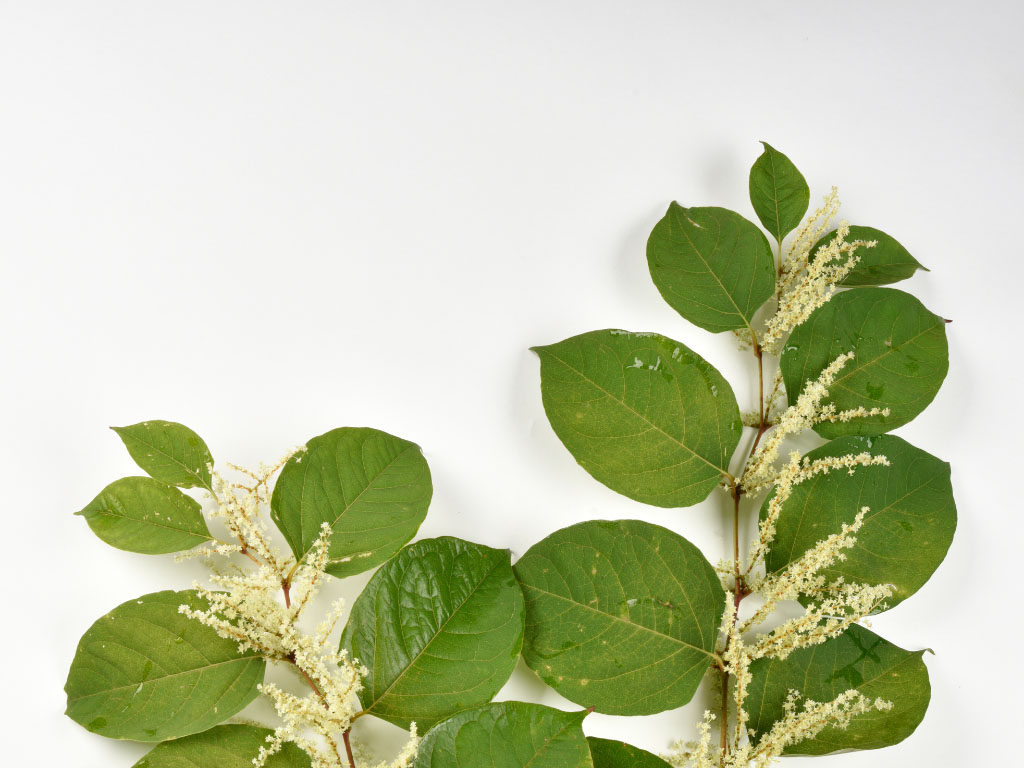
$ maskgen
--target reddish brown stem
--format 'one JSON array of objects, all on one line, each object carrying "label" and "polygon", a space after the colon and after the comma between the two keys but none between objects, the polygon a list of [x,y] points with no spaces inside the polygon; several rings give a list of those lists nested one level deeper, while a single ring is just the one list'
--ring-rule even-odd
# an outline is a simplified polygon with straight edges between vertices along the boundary
[{"label": "reddish brown stem", "polygon": [[343,732],[343,740],[350,768],[356,768],[353,754],[350,742],[350,729],[348,729]]}]

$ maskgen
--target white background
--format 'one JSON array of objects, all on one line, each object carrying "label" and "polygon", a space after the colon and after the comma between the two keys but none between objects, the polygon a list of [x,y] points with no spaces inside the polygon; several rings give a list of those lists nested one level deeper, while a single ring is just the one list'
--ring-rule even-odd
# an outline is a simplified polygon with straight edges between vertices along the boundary
[{"label": "white background", "polygon": [[[0,2],[0,282],[4,575],[2,680],[6,761],[23,766],[129,766],[143,748],[103,740],[64,718],[62,685],[79,636],[102,612],[145,591],[188,586],[197,572],[170,561],[110,550],[73,516],[107,481],[138,472],[108,427],[157,417],[185,422],[203,435],[219,460],[255,464],[334,426],[367,424],[422,444],[432,469],[436,494],[422,535],[454,534],[520,553],[551,531],[583,519],[636,517],[672,527],[716,559],[724,554],[724,504],[716,497],[690,510],[658,510],[619,497],[580,471],[549,429],[540,404],[537,360],[526,349],[599,327],[657,330],[688,344],[723,370],[746,408],[753,396],[751,359],[684,321],[661,301],[646,271],[644,240],[669,201],[731,207],[750,217],[746,174],[763,138],[791,156],[808,178],[815,201],[836,183],[849,220],[887,229],[932,270],[902,285],[949,319],[950,374],[931,408],[898,434],[951,462],[961,522],[949,558],[917,596],[875,622],[876,631],[906,648],[931,647],[932,709],[914,736],[889,750],[821,758],[822,767],[1005,764],[1020,730],[1020,500],[1020,353],[1022,60],[1018,36],[1024,15],[1018,2],[382,2]],[[590,716],[587,733],[621,737],[656,751],[691,731],[700,704],[647,719]],[[521,667],[501,695],[570,707]],[[366,578],[340,589],[354,596]]]}]

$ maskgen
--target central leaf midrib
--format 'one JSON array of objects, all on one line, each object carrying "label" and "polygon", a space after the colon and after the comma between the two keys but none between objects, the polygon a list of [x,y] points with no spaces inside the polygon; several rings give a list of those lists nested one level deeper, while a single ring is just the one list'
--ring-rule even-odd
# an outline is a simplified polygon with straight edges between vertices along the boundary
[{"label": "central leaf midrib", "polygon": [[700,652],[711,658],[715,657],[714,653],[705,649],[659,631],[592,607],[576,600],[538,587],[520,582],[523,588],[539,592],[595,613],[599,615],[664,638],[677,644]]},{"label": "central leaf midrib", "polygon": [[700,460],[721,474],[728,475],[728,470],[718,466],[710,461],[651,421],[592,379],[557,356],[552,353],[552,358],[583,379],[634,415],[694,457]]},{"label": "central leaf midrib", "polygon": [[243,656],[180,671],[153,677],[140,681],[103,689],[95,692],[76,697],[69,696],[69,702],[73,703],[101,695],[113,693],[141,685],[145,686],[158,681],[164,681],[182,675],[192,674],[197,672],[201,674],[205,670],[224,665],[255,660],[260,660],[260,656]]},{"label": "central leaf midrib", "polygon": [[431,637],[387,687],[384,691],[375,697],[373,702],[367,707],[368,711],[376,707],[384,698],[404,677],[409,670],[413,668],[419,659],[444,631],[446,627],[451,621],[465,606],[475,594],[481,586],[503,563],[494,564],[472,589],[454,609]]}]

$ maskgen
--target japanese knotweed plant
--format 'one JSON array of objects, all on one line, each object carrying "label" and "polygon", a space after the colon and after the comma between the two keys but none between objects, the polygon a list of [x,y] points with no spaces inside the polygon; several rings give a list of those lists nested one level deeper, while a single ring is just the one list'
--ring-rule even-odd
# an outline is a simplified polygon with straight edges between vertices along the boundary
[{"label": "japanese knotweed plant", "polygon": [[[136,763],[136,768],[406,768],[414,763],[420,732],[464,710],[487,704],[509,677],[520,654],[524,631],[524,599],[512,571],[509,553],[447,536],[409,544],[424,518],[433,492],[428,466],[416,444],[373,429],[339,428],[313,439],[275,464],[249,471],[229,464],[219,473],[203,439],[177,422],[151,421],[115,430],[147,477],[126,477],[110,484],[80,512],[101,540],[126,551],[208,559],[212,568],[208,582],[186,591],[163,591],[129,600],[96,621],[81,639],[66,684],[68,716],[103,737],[159,743]],[[363,756],[351,736],[353,723],[367,714],[408,729],[408,743],[392,761],[379,763]],[[344,608],[338,601],[322,616],[311,616],[315,595],[329,577],[343,578],[380,566],[354,604],[339,640],[333,633]],[[233,718],[260,694],[271,700],[279,718],[270,728]],[[263,681],[268,663],[295,671],[294,680],[278,683]],[[205,508],[183,488],[206,495]],[[288,544],[285,552],[273,543],[279,536]]]},{"label": "japanese knotweed plant", "polygon": [[[709,672],[719,699],[697,725],[694,740],[679,742],[671,764],[704,767],[764,766],[780,756],[884,747],[905,739],[921,721],[931,695],[922,651],[907,651],[865,628],[869,615],[894,607],[921,587],[945,556],[957,525],[948,464],[888,432],[914,419],[935,396],[948,370],[945,321],[908,293],[881,286],[908,278],[922,267],[894,238],[874,228],[833,223],[839,204],[835,188],[805,221],[810,195],[804,177],[785,155],[766,144],[749,176],[750,203],[769,236],[747,219],[725,208],[670,206],[647,240],[649,274],[663,297],[683,318],[712,333],[731,332],[751,353],[757,403],[742,414],[732,387],[711,364],[683,344],[659,334],[600,329],[539,348],[543,405],[556,434],[582,467],[598,481],[631,499],[660,507],[688,507],[720,491],[731,506],[731,559],[713,566],[692,543],[671,530],[638,520],[584,522],[556,532],[533,546],[513,567],[526,599],[525,661],[553,689],[577,704],[613,715],[647,715],[685,705]],[[592,740],[592,762],[599,768],[666,765],[661,759],[622,744]],[[828,442],[802,456],[786,441],[811,429]],[[564,766],[590,766],[584,758]]]}]

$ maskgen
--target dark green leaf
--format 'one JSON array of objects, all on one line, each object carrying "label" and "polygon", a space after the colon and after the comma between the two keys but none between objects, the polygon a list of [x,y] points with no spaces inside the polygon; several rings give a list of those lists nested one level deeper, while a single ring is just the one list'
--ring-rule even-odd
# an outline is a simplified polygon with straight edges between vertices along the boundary
[{"label": "dark green leaf", "polygon": [[332,528],[329,574],[342,577],[368,570],[387,560],[415,535],[426,514],[432,493],[429,468],[417,445],[378,430],[365,428],[339,428],[310,440],[306,450],[288,461],[277,482],[272,497],[272,516],[298,559],[305,558],[320,534],[320,525],[326,521]]},{"label": "dark green leaf", "polygon": [[419,541],[407,547],[379,569],[355,603],[340,643],[370,670],[360,697],[365,711],[406,728],[412,720],[423,730],[452,714],[488,702],[507,681],[516,665],[523,640],[524,610],[522,594],[512,572],[509,551],[495,549],[449,537]]},{"label": "dark green leaf", "polygon": [[878,416],[834,423],[825,422],[814,428],[822,437],[831,438],[854,434],[875,435],[890,431],[911,421],[932,401],[940,387],[948,369],[948,353],[944,320],[926,309],[915,297],[896,289],[876,287],[862,287],[839,293],[792,332],[781,358],[781,367],[790,404],[795,402],[806,381],[817,379],[821,371],[841,354],[853,351],[855,356],[836,377],[827,400],[841,410],[863,407],[891,408],[890,417]]},{"label": "dark green leaf", "polygon": [[122,440],[134,461],[148,474],[155,479],[168,484],[183,487],[201,487],[211,490],[211,479],[209,467],[214,461],[206,443],[193,431],[182,424],[164,421],[148,421],[125,427],[112,427]]},{"label": "dark green leaf", "polygon": [[[845,551],[846,558],[821,572],[832,578],[842,576],[848,582],[894,585],[896,593],[886,601],[890,608],[918,590],[943,560],[956,529],[957,515],[951,487],[949,464],[913,446],[898,437],[885,435],[873,438],[853,437],[837,439],[806,455],[811,459],[867,452],[888,457],[891,466],[858,467],[852,476],[843,470],[817,476],[795,487],[777,521],[777,534],[765,561],[770,572],[782,569],[827,536],[839,532],[843,524],[852,522],[860,507],[870,507],[853,547]],[[760,514],[766,515],[767,499]]]},{"label": "dark green leaf", "polygon": [[[260,747],[266,745],[266,738],[273,733],[268,729],[239,724],[217,726],[204,732],[159,744],[136,763],[132,768],[252,768],[252,760],[258,755]],[[281,751],[267,760],[265,768],[310,768],[310,761],[307,755],[293,743],[286,742]]]},{"label": "dark green leaf", "polygon": [[784,660],[760,659],[752,664],[750,670],[752,676],[746,706],[750,715],[748,726],[763,736],[784,714],[783,706],[790,690],[798,690],[803,698],[819,702],[828,702],[850,689],[855,689],[870,699],[880,698],[894,704],[892,710],[871,712],[855,716],[845,730],[828,727],[815,738],[798,743],[786,749],[786,754],[820,755],[839,750],[880,748],[900,742],[913,732],[924,716],[931,695],[928,673],[922,659],[923,651],[912,652],[901,649],[862,627],[854,625],[839,637],[820,645],[796,651]]},{"label": "dark green leaf", "polygon": [[588,737],[588,742],[591,752],[594,768],[670,768],[669,764],[660,758],[648,752],[621,741]]},{"label": "dark green leaf", "polygon": [[460,713],[432,729],[421,742],[414,768],[594,768],[589,749],[581,727],[586,712],[566,712],[538,705],[519,702],[501,702]]},{"label": "dark green leaf", "polygon": [[749,179],[749,191],[751,202],[760,221],[776,240],[781,243],[784,237],[799,225],[807,211],[810,195],[806,180],[789,158],[763,141],[764,151],[751,168]]},{"label": "dark green leaf", "polygon": [[212,539],[198,503],[175,488],[148,477],[127,477],[113,482],[105,488],[78,514],[84,517],[95,534],[108,544],[123,550],[147,554],[163,554],[186,550]]},{"label": "dark green leaf", "polygon": [[690,506],[704,500],[728,472],[729,462],[742,430],[739,411],[732,389],[714,367],[680,343],[656,334],[606,330],[587,333],[549,346],[534,348],[541,360],[541,382],[544,407],[556,434],[583,468],[604,485],[635,500],[662,507]]},{"label": "dark green leaf", "polygon": [[68,699],[67,715],[90,731],[112,738],[154,742],[201,732],[233,716],[256,697],[266,663],[259,656],[238,653],[236,642],[220,638],[212,629],[180,614],[177,608],[183,603],[198,608],[205,604],[193,591],[162,591],[125,602],[94,623],[80,641],[65,687]]},{"label": "dark green leaf", "polygon": [[[887,234],[875,228],[860,226],[851,226],[846,240],[877,241],[873,248],[860,248],[856,251],[859,261],[848,276],[840,283],[845,286],[886,285],[909,278],[918,270],[929,271],[922,265],[897,241]],[[819,248],[825,246],[835,238],[835,231],[824,236],[813,246],[812,253],[816,253]]]},{"label": "dark green leaf", "polygon": [[775,291],[775,262],[769,243],[759,228],[736,213],[722,208],[685,208],[673,202],[665,215],[654,227],[647,243],[647,258],[652,279],[665,300],[683,317],[698,326],[712,332],[749,328],[753,315]]},{"label": "dark green leaf", "polygon": [[531,548],[513,567],[526,599],[526,636],[523,655],[528,665],[547,683],[571,701],[608,715],[647,715],[681,706],[691,699],[714,655],[724,604],[724,593],[715,571],[696,547],[674,532],[646,522],[627,521],[589,521],[559,530]]}]

